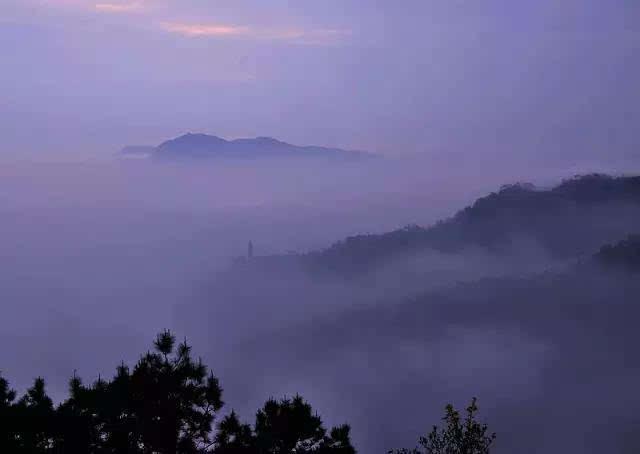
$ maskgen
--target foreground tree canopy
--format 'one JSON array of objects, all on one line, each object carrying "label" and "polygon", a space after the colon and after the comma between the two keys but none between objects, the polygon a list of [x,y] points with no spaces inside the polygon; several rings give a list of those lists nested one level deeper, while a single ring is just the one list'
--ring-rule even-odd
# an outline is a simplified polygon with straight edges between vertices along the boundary
[{"label": "foreground tree canopy", "polygon": [[452,405],[446,405],[444,419],[445,427],[441,428],[435,426],[426,436],[420,437],[419,442],[420,446],[411,450],[405,449],[389,452],[389,454],[489,454],[493,443],[496,437],[496,433],[488,433],[488,425],[479,423],[476,419],[478,409],[475,397],[466,409],[466,416],[462,419],[460,413],[454,409]]},{"label": "foreground tree canopy", "polygon": [[175,337],[169,331],[159,334],[154,343],[154,351],[143,355],[132,370],[123,364],[117,368],[115,376],[110,380],[100,378],[90,385],[84,385],[77,375],[70,380],[69,397],[56,408],[46,393],[44,379],[38,378],[19,401],[5,378],[0,377],[0,452],[15,454],[29,453],[100,454],[106,453],[141,454],[188,454],[208,452],[221,453],[281,453],[286,452],[355,453],[349,438],[349,426],[333,428],[327,435],[320,418],[300,396],[279,401],[269,400],[257,414],[254,428],[240,423],[234,411],[220,422],[216,436],[212,436],[214,419],[223,406],[222,390],[217,379],[200,360],[194,360],[191,355],[191,347],[185,342],[176,345]]},{"label": "foreground tree canopy", "polygon": [[[167,331],[158,335],[154,343],[155,350],[142,356],[132,370],[124,364],[120,365],[111,381],[99,378],[92,385],[86,385],[74,374],[69,383],[69,397],[57,407],[46,393],[44,378],[36,378],[32,387],[19,399],[4,378],[0,376],[0,453],[23,454],[186,454],[204,453],[225,454],[281,454],[285,453],[356,454],[350,440],[350,427],[345,424],[326,431],[321,419],[301,396],[279,400],[269,399],[256,414],[253,425],[242,423],[234,411],[221,420],[214,431],[214,420],[223,406],[222,390],[217,379],[200,360],[195,361],[191,355],[191,347],[185,342],[176,345],[175,337]],[[486,434],[487,428],[476,423],[472,416],[477,409],[474,399],[463,424],[451,406],[447,407],[446,428],[440,431],[436,428],[420,442],[429,454],[488,454],[493,437]],[[403,450],[396,453],[419,452]]]},{"label": "foreground tree canopy", "polygon": [[267,401],[262,409],[257,412],[254,427],[241,423],[233,412],[221,422],[217,436],[215,452],[222,454],[263,453],[301,453],[312,452],[322,454],[355,454],[355,450],[351,445],[349,437],[350,428],[346,425],[334,427],[328,435],[324,428],[320,417],[313,413],[310,405],[303,400],[299,395],[292,399],[272,400]]}]

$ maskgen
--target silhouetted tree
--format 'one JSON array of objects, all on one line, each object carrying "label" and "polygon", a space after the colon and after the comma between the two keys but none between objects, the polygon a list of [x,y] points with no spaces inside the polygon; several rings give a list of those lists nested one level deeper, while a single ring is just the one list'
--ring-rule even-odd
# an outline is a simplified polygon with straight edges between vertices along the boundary
[{"label": "silhouetted tree", "polygon": [[214,415],[223,405],[219,383],[212,373],[207,374],[207,369],[200,359],[195,363],[190,356],[191,348],[185,341],[175,348],[175,337],[167,331],[157,336],[155,343],[156,352],[146,354],[136,365],[130,379],[131,403],[133,413],[136,417],[136,423],[139,434],[139,441],[144,447],[143,452],[167,454],[187,454],[199,452],[211,445],[210,434]]},{"label": "silhouetted tree", "polygon": [[138,362],[132,372],[123,364],[117,368],[116,376],[110,381],[99,379],[89,386],[84,386],[80,378],[74,376],[70,383],[70,396],[56,411],[55,452],[67,453],[186,454],[205,452],[212,444],[210,437],[215,413],[222,407],[221,390],[218,381],[199,360],[195,362],[191,357],[191,348],[186,341],[176,346],[175,338],[170,332],[166,331],[158,336],[155,342],[155,351],[147,353]]},{"label": "silhouetted tree", "polygon": [[478,410],[475,397],[466,411],[466,416],[462,420],[459,413],[450,404],[446,406],[444,419],[445,427],[441,428],[434,426],[431,432],[425,437],[421,437],[419,441],[420,447],[412,450],[403,449],[395,451],[389,451],[390,454],[489,454],[492,445],[496,437],[495,433],[488,433],[488,428],[486,424],[481,424],[475,420],[475,415]]},{"label": "silhouetted tree", "polygon": [[137,418],[133,406],[132,397],[130,392],[131,380],[131,375],[128,367],[122,364],[117,369],[115,377],[104,388],[99,387],[104,397],[100,401],[100,408],[103,425],[103,446],[106,452],[129,454],[143,452],[143,444],[138,429]]},{"label": "silhouetted tree", "polygon": [[54,409],[52,399],[46,394],[45,387],[45,382],[43,378],[39,377],[35,379],[34,384],[18,402],[15,407],[14,415],[20,428],[18,439],[16,441],[16,453],[22,452],[27,453],[46,453],[53,447],[54,425]]},{"label": "silhouetted tree", "polygon": [[228,416],[219,424],[219,432],[216,439],[215,454],[241,454],[246,453],[269,454],[297,453],[344,454],[354,454],[355,451],[351,444],[349,436],[350,429],[348,425],[339,426],[334,428],[327,434],[320,417],[312,411],[312,407],[299,395],[291,399],[283,399],[279,401],[270,398],[257,413],[253,430],[247,425],[239,422],[234,412]]},{"label": "silhouetted tree", "polygon": [[[0,375],[0,411],[10,408],[14,399],[15,399],[16,395],[15,391],[11,389],[8,382],[5,378]],[[6,413],[0,413],[0,414],[4,415]]]},{"label": "silhouetted tree", "polygon": [[55,429],[56,437],[54,444],[56,453],[73,454],[81,454],[102,452],[102,441],[100,435],[101,424],[96,397],[98,391],[90,386],[84,386],[80,377],[76,377],[75,373],[69,384],[69,391],[70,397],[59,406],[56,411]]},{"label": "silhouetted tree", "polygon": [[256,452],[256,441],[250,425],[241,423],[233,410],[232,413],[223,419],[218,425],[218,431],[215,438],[215,448],[214,452],[217,454],[252,454]]},{"label": "silhouetted tree", "polygon": [[56,408],[46,392],[44,379],[38,377],[31,388],[15,403],[16,394],[0,375],[0,453],[19,454],[203,454],[209,452],[220,454],[282,454],[287,453],[356,454],[349,437],[350,428],[346,425],[335,427],[327,433],[320,418],[300,396],[278,401],[271,399],[257,412],[254,427],[241,423],[234,411],[220,422],[216,436],[212,440],[212,426],[215,414],[222,408],[221,391],[218,381],[199,360],[194,361],[191,356],[191,347],[185,342],[176,345],[175,337],[167,330],[156,337],[154,351],[142,356],[132,371],[122,363],[111,380],[99,378],[87,386],[75,373],[69,383],[69,397]]},{"label": "silhouetted tree", "polygon": [[17,441],[17,428],[15,416],[14,406],[13,402],[16,396],[15,391],[11,389],[7,380],[0,375],[0,452],[16,452],[18,448]]}]

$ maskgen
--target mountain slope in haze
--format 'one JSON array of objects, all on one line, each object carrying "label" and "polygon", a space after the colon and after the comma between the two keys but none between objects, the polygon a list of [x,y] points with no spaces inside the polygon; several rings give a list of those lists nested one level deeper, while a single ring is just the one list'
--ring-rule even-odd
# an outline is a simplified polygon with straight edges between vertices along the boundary
[{"label": "mountain slope in haze", "polygon": [[[638,299],[640,292],[640,235],[635,234],[626,239],[602,246],[597,252],[562,269],[545,271],[524,276],[504,276],[462,281],[437,289],[419,292],[409,297],[386,295],[389,303],[396,300],[396,304],[385,304],[352,306],[345,311],[337,311],[299,326],[299,333],[282,335],[283,342],[290,342],[290,336],[305,339],[314,346],[297,343],[294,348],[321,352],[321,348],[315,346],[330,337],[336,348],[343,348],[354,342],[366,343],[373,340],[384,343],[391,337],[396,340],[408,337],[434,338],[453,324],[479,324],[490,326],[494,323],[509,323],[517,321],[528,329],[549,334],[549,326],[588,321],[594,324],[602,324],[615,309],[619,318],[637,338],[640,332],[636,330],[636,316],[629,318],[625,314],[640,314]],[[634,355],[635,364],[640,368],[640,356]],[[615,328],[608,326],[606,331],[614,333]],[[358,326],[358,330],[348,329],[349,326]],[[277,346],[274,351],[288,350]],[[329,357],[333,353],[324,350]],[[600,315],[593,317],[596,310]],[[301,354],[295,349],[294,355]],[[558,334],[568,334],[559,330]]]},{"label": "mountain slope in haze", "polygon": [[628,238],[613,245],[607,245],[601,248],[599,252],[594,256],[594,260],[599,264],[605,267],[620,270],[625,270],[631,272],[636,272],[640,271],[640,235],[637,234],[628,236]]},{"label": "mountain slope in haze", "polygon": [[143,150],[156,159],[165,159],[242,158],[246,159],[265,158],[321,158],[344,159],[348,160],[369,158],[374,155],[363,152],[315,146],[297,146],[268,137],[247,138],[228,140],[213,135],[188,133],[177,138],[165,141],[156,147],[132,146],[123,148],[122,154],[130,154],[136,151]]},{"label": "mountain slope in haze", "polygon": [[[427,402],[444,399],[442,395],[465,395],[471,389],[500,409],[492,423],[503,433],[500,452],[552,453],[573,452],[570,444],[578,440],[588,440],[578,452],[592,454],[603,452],[638,452],[639,442],[626,436],[638,427],[637,402],[637,380],[640,375],[640,357],[637,353],[640,282],[638,271],[628,273],[619,271],[636,252],[640,243],[637,237],[630,237],[564,269],[525,276],[494,277],[462,282],[404,297],[382,287],[386,301],[365,305],[345,305],[345,309],[331,311],[299,324],[261,334],[237,349],[239,359],[259,371],[267,371],[279,361],[291,370],[290,381],[296,383],[307,379],[309,370],[317,372],[319,384],[332,379],[332,393],[351,402],[366,415],[367,428],[388,426],[387,414],[397,415],[394,425],[409,436],[408,424],[424,410],[416,401],[417,396]],[[372,446],[396,446],[402,436],[382,431],[370,431],[366,452],[373,452]],[[539,413],[544,414],[545,439],[541,441],[531,426],[540,423]],[[602,251],[615,251],[608,260],[603,261]],[[558,449],[567,433],[572,433],[572,439]],[[260,379],[277,381],[267,372]],[[602,431],[590,430],[595,425],[608,428]],[[509,389],[509,399],[504,399],[504,389]]]},{"label": "mountain slope in haze", "polygon": [[[233,309],[222,311],[213,304],[203,324],[230,323],[220,317],[262,320],[276,319],[272,314],[287,313],[267,330],[248,329],[253,339],[235,345],[235,364],[260,376],[261,383],[281,383],[281,363],[288,369],[287,383],[303,384],[347,402],[356,410],[350,419],[368,429],[363,452],[401,445],[401,440],[417,436],[424,427],[411,427],[411,421],[422,420],[426,403],[477,393],[494,408],[492,423],[503,434],[499,452],[560,453],[640,452],[638,437],[629,436],[638,425],[640,357],[637,353],[640,281],[637,269],[640,241],[631,233],[640,232],[640,178],[591,175],[571,179],[544,191],[528,185],[511,185],[480,199],[451,218],[428,228],[414,226],[384,234],[354,236],[325,250],[292,256],[252,257],[217,281],[227,292],[211,291],[220,300],[233,301]],[[536,261],[540,251],[563,259],[561,267],[521,273],[522,262]],[[444,263],[450,271],[444,277],[427,271]],[[502,261],[510,265],[506,273],[489,271]],[[507,258],[518,247],[526,249],[514,261]],[[417,272],[416,279],[407,279],[407,270]],[[342,280],[335,276],[364,278]],[[388,414],[396,415],[390,426]],[[317,279],[324,272],[330,279]]]},{"label": "mountain slope in haze", "polygon": [[552,261],[566,262],[587,256],[603,244],[611,243],[640,230],[640,177],[615,177],[599,174],[593,174],[569,179],[550,189],[539,190],[530,184],[505,185],[498,191],[476,200],[473,204],[459,211],[452,217],[429,227],[413,225],[381,234],[366,234],[351,236],[324,249],[301,254],[258,257],[253,258],[253,268],[273,271],[297,268],[314,274],[326,274],[347,277],[361,275],[393,263],[407,262],[426,252],[453,256],[472,251],[497,257],[531,257],[536,255]]},{"label": "mountain slope in haze", "polygon": [[397,256],[427,249],[448,253],[454,253],[476,248],[495,254],[508,254],[515,249],[529,248],[554,258],[565,260],[585,256],[602,244],[611,242],[640,230],[640,177],[617,177],[596,174],[571,178],[548,190],[539,190],[528,184],[504,185],[499,191],[479,199],[472,205],[461,210],[451,218],[429,227],[412,226],[382,234],[352,236],[324,250],[309,253],[299,258],[315,271],[324,270],[340,273],[359,273]]}]

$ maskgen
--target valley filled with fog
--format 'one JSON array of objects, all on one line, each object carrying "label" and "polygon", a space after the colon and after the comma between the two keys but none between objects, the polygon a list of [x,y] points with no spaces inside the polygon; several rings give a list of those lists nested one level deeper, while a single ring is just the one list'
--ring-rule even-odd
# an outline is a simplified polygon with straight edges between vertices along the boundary
[{"label": "valley filled with fog", "polygon": [[[633,279],[623,284],[594,271],[572,271],[574,264],[598,251],[589,245],[581,254],[556,256],[532,235],[516,235],[501,254],[476,245],[452,252],[422,247],[382,260],[361,274],[311,273],[294,265],[283,268],[242,265],[250,240],[257,261],[280,255],[285,260],[325,249],[351,235],[378,234],[414,224],[428,226],[447,218],[507,183],[529,181],[546,190],[572,175],[573,168],[497,168],[471,161],[454,166],[435,159],[382,159],[338,165],[328,162],[303,163],[290,161],[185,163],[111,159],[61,163],[13,161],[2,167],[0,299],[3,305],[0,340],[3,374],[20,391],[36,376],[45,375],[51,396],[61,399],[74,372],[90,381],[109,374],[120,361],[134,362],[160,329],[168,329],[188,339],[222,382],[226,404],[248,419],[264,399],[302,393],[330,424],[351,423],[354,442],[364,452],[383,451],[411,443],[439,417],[439,409],[450,400],[461,405],[476,395],[487,419],[504,433],[497,452],[507,452],[522,439],[521,424],[534,424],[536,412],[552,413],[543,429],[552,437],[560,429],[585,442],[581,452],[602,448],[607,439],[587,436],[581,415],[601,414],[591,422],[616,427],[615,434],[627,437],[637,420],[617,399],[640,378],[630,345],[638,339],[628,321],[638,310],[623,304],[639,291]],[[589,208],[593,244],[603,245],[640,230],[640,217],[636,199]],[[543,439],[528,452],[561,452],[556,439],[547,445]],[[569,273],[564,282],[546,282],[544,273]],[[582,272],[599,275],[582,289]],[[559,214],[558,231],[569,221]],[[612,308],[603,309],[603,300],[611,300]],[[627,396],[629,410],[638,404]],[[619,437],[620,446],[633,446]]]}]

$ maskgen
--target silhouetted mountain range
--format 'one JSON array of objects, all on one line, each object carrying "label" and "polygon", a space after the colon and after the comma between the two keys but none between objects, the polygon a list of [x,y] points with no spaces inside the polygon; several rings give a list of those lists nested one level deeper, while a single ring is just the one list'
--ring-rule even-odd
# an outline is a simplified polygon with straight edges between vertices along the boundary
[{"label": "silhouetted mountain range", "polygon": [[121,149],[121,154],[129,156],[142,154],[153,158],[178,159],[227,158],[242,158],[246,159],[282,157],[287,158],[311,158],[358,159],[370,158],[375,155],[363,152],[316,146],[297,146],[268,137],[247,138],[228,140],[213,135],[188,133],[177,138],[165,141],[156,147],[152,146],[128,146]]}]

